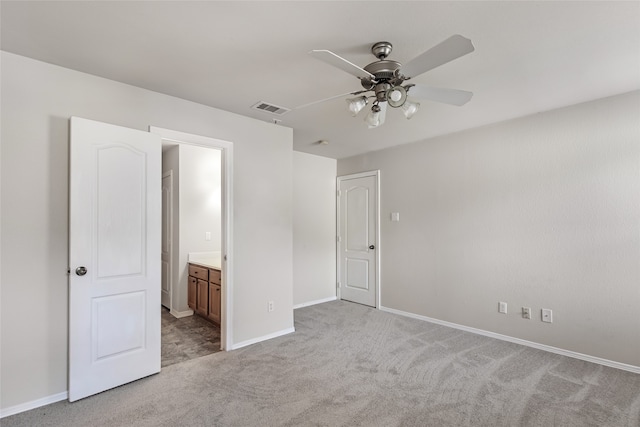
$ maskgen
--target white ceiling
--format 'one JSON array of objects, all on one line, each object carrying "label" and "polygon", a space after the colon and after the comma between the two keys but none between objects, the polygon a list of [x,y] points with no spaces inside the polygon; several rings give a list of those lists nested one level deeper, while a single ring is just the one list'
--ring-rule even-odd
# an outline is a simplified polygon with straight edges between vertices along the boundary
[{"label": "white ceiling", "polygon": [[[271,122],[274,116],[249,109],[260,100],[290,108],[335,95],[361,89],[358,79],[308,56],[311,49],[328,49],[363,67],[375,59],[368,50],[375,41],[390,41],[395,46],[390,58],[404,63],[455,33],[471,39],[476,51],[420,76],[411,82],[473,91],[475,97],[463,108],[424,101],[419,112],[408,122],[400,111],[389,109],[385,125],[369,130],[363,120],[364,113],[353,119],[341,98],[293,111],[281,117],[282,125],[294,128],[294,149],[327,157],[340,158],[420,140],[624,92],[640,89],[640,2],[482,2],[372,1],[222,2],[216,1],[134,2],[26,2],[1,2],[1,45],[3,50]],[[317,140],[328,140],[330,145],[317,144]]]}]

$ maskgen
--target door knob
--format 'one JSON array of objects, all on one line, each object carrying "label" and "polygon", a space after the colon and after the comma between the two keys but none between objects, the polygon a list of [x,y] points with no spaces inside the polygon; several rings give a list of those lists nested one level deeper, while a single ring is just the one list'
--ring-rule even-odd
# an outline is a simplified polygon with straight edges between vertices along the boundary
[{"label": "door knob", "polygon": [[75,272],[78,276],[82,276],[86,274],[87,272],[87,271],[86,267],[82,266],[76,268]]},{"label": "door knob", "polygon": [[370,250],[374,250],[375,248],[375,246],[374,245],[370,245],[369,248]]}]

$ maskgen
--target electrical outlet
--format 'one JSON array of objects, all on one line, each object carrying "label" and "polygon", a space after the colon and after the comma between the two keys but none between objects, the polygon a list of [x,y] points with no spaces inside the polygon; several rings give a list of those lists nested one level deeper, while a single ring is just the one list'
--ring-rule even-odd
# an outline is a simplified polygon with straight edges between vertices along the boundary
[{"label": "electrical outlet", "polygon": [[499,302],[499,313],[507,314],[507,303],[505,302]]},{"label": "electrical outlet", "polygon": [[269,301],[268,304],[268,312],[273,312],[274,310],[274,303],[273,301]]},{"label": "electrical outlet", "polygon": [[541,311],[542,322],[552,323],[553,320],[552,311],[551,309],[542,309]]},{"label": "electrical outlet", "polygon": [[531,308],[529,307],[522,307],[522,317],[525,319],[531,319]]}]

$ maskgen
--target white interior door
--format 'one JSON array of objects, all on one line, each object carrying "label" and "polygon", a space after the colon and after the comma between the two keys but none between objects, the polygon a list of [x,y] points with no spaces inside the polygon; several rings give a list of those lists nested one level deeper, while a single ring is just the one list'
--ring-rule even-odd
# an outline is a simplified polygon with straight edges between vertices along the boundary
[{"label": "white interior door", "polygon": [[378,193],[377,186],[378,178],[376,172],[338,177],[339,193],[338,213],[339,225],[338,247],[339,259],[338,263],[340,298],[351,301],[375,307],[377,306],[377,261]]},{"label": "white interior door", "polygon": [[73,401],[124,384],[160,371],[160,318],[161,144],[158,135],[74,117],[71,121],[70,162],[70,252],[69,331],[69,400]]},{"label": "white interior door", "polygon": [[172,232],[172,221],[173,201],[172,197],[173,187],[173,177],[171,171],[162,175],[162,226],[161,249],[161,304],[171,310],[171,286]]}]

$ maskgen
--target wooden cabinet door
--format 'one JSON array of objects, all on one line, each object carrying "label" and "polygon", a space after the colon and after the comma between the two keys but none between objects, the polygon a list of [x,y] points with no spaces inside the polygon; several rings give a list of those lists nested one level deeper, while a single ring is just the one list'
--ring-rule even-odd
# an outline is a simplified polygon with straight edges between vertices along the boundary
[{"label": "wooden cabinet door", "polygon": [[220,323],[221,303],[221,290],[220,285],[213,283],[209,283],[209,311],[208,318],[213,321],[219,324]]},{"label": "wooden cabinet door", "polygon": [[188,305],[191,309],[196,310],[197,292],[197,280],[195,277],[189,276],[188,285]]},{"label": "wooden cabinet door", "polygon": [[197,295],[196,310],[200,315],[204,316],[208,316],[208,299],[209,295],[208,282],[204,280],[197,280]]}]

